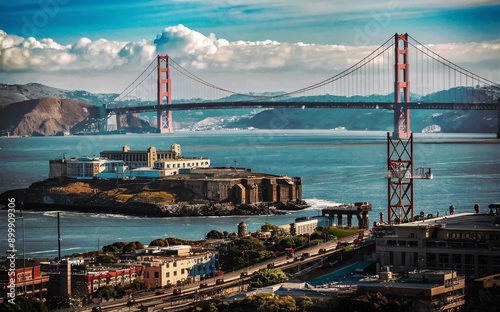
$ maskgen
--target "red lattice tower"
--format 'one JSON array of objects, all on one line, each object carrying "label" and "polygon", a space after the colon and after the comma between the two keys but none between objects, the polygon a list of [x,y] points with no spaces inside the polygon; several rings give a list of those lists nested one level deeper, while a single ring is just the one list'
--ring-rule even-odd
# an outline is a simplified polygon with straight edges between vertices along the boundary
[{"label": "red lattice tower", "polygon": [[393,137],[394,139],[403,138],[409,138],[411,133],[410,126],[410,111],[408,107],[405,103],[410,103],[410,82],[409,65],[408,34],[395,34],[395,76],[394,93],[395,97],[394,102],[394,128]]},{"label": "red lattice tower", "polygon": [[[158,60],[157,69],[158,78],[157,79],[157,86],[158,92],[157,99],[158,105],[167,105],[172,103],[171,95],[172,90],[171,87],[170,71],[169,64],[169,59],[167,55],[158,55],[157,60]],[[160,133],[173,133],[172,111],[168,110],[162,110],[157,112],[157,123]]]},{"label": "red lattice tower", "polygon": [[402,139],[392,140],[387,132],[387,151],[388,169],[387,173],[388,183],[388,223],[400,223],[413,221],[414,213],[414,208],[413,201],[414,197],[413,188],[413,134],[410,134],[410,139]]}]

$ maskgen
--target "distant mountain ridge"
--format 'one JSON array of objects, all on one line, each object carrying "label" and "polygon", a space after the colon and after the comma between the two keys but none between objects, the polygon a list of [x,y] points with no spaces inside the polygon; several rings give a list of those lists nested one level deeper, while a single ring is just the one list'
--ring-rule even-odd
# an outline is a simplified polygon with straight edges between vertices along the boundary
[{"label": "distant mountain ridge", "polygon": [[82,102],[98,106],[112,101],[119,95],[114,93],[93,93],[81,90],[76,90],[72,91],[63,89],[56,88],[37,83],[30,83],[22,85],[14,84],[15,85],[4,84],[0,84],[0,107],[13,103],[46,97],[50,97],[76,100]]}]

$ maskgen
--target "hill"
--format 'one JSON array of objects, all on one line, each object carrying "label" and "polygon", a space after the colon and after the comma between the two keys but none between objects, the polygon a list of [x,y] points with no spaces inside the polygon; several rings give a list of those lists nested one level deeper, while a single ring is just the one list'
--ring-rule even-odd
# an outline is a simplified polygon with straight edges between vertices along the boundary
[{"label": "hill", "polygon": [[80,102],[76,100],[53,98],[44,98],[24,101],[7,105],[0,109],[0,120],[3,133],[7,131],[13,135],[22,136],[39,136],[54,135],[65,132],[70,132],[72,128],[84,120],[91,115],[97,116],[98,112],[92,105]]},{"label": "hill", "polygon": [[[99,116],[99,108],[90,104],[71,99],[65,99],[50,97],[23,101],[9,104],[0,108],[0,132],[16,136],[46,136],[61,135],[67,133],[74,134],[80,132],[85,132],[91,129],[98,129],[96,122]],[[141,120],[136,116],[131,115],[122,117],[122,124],[126,127],[133,129],[142,128],[150,128],[146,122]]]}]

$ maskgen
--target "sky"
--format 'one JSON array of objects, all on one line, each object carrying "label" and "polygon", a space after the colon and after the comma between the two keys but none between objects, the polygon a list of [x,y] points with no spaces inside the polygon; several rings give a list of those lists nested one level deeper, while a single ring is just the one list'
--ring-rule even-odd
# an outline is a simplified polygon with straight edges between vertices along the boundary
[{"label": "sky", "polygon": [[36,82],[63,89],[111,93],[121,93],[150,64],[157,54],[166,54],[190,71],[215,85],[242,92],[289,91],[312,84],[334,75],[368,54],[396,33],[407,33],[442,56],[472,72],[492,81],[500,83],[500,4],[498,0],[402,1],[361,0],[355,1],[325,0],[308,1],[288,0],[147,0],[143,1],[129,0],[112,1],[100,0],[19,0],[0,3],[0,83],[17,84]]}]

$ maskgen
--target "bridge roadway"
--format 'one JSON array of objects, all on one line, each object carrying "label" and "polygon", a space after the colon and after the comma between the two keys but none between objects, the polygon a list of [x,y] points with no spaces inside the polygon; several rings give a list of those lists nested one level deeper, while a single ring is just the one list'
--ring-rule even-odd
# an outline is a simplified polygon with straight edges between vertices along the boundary
[{"label": "bridge roadway", "polygon": [[[92,311],[92,307],[101,307],[102,311],[141,311],[141,306],[146,308],[151,307],[152,311],[167,310],[172,311],[193,305],[200,300],[210,299],[211,294],[223,295],[243,291],[243,281],[249,280],[253,273],[261,269],[266,268],[271,264],[276,268],[283,270],[296,268],[299,274],[303,264],[321,261],[335,253],[343,251],[343,248],[337,249],[338,240],[332,240],[315,246],[296,249],[295,253],[291,259],[284,255],[265,260],[256,264],[212,278],[167,290],[162,294],[156,295],[156,290],[146,291],[134,294],[135,304],[131,306],[127,306],[127,298],[119,299],[92,305],[87,305],[77,311]],[[344,237],[340,240],[349,242],[359,237],[357,233],[355,235]],[[304,253],[310,254],[306,259],[300,260],[293,260],[296,258],[300,259]],[[172,294],[174,289],[180,289],[181,293],[177,295]],[[217,284],[216,280],[221,278],[225,281],[221,284]],[[199,288],[202,283],[207,283],[209,287]],[[325,253],[320,254],[319,249],[326,249]],[[246,273],[248,277],[242,277],[241,273]],[[369,232],[365,231],[365,238]]]},{"label": "bridge roadway", "polygon": [[126,107],[106,108],[106,112],[109,116],[110,113],[121,114],[168,111],[207,109],[247,108],[344,108],[367,109],[393,109],[395,105],[404,105],[405,108],[414,109],[429,109],[452,110],[499,110],[500,103],[424,103],[420,102],[414,103],[405,103],[397,104],[393,103],[371,102],[302,102],[284,101],[280,102],[276,101],[237,101],[233,102],[209,102],[159,105],[153,105],[134,107]]}]

